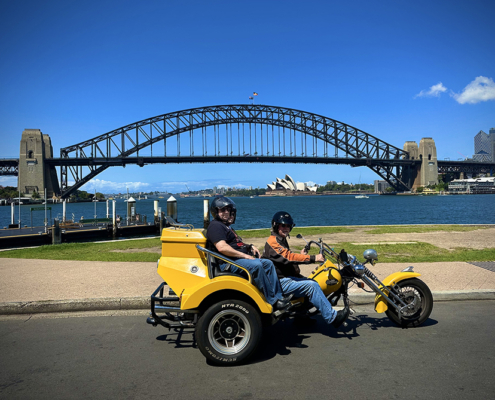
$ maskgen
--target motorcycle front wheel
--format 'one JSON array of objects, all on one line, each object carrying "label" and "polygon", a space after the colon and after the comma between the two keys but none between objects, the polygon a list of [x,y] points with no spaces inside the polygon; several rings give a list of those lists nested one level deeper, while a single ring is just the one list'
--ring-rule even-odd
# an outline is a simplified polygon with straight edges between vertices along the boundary
[{"label": "motorcycle front wheel", "polygon": [[407,304],[413,305],[411,309],[406,311],[400,319],[396,309],[391,307],[390,304],[386,314],[390,320],[399,326],[404,327],[417,327],[424,323],[429,317],[432,311],[433,305],[433,297],[431,291],[425,283],[415,277],[398,282],[396,286],[399,288],[397,295]]}]

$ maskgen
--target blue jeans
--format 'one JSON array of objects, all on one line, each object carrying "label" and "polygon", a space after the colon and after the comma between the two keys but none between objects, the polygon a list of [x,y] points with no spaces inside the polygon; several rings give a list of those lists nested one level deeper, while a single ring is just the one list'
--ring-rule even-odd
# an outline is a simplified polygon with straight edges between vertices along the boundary
[{"label": "blue jeans", "polygon": [[[281,300],[283,297],[283,291],[274,266],[270,260],[266,259],[233,259],[234,262],[247,269],[250,273],[254,284],[263,294],[269,304],[274,305],[277,300]],[[222,271],[228,266],[230,266],[229,272],[240,273],[240,269],[228,263],[225,263],[219,266]]]},{"label": "blue jeans", "polygon": [[329,325],[335,318],[336,312],[332,307],[328,300],[325,296],[319,285],[316,281],[306,278],[289,277],[291,278],[283,278],[280,280],[283,290],[286,295],[294,294],[295,298],[308,296],[311,303],[320,311],[323,318]]}]

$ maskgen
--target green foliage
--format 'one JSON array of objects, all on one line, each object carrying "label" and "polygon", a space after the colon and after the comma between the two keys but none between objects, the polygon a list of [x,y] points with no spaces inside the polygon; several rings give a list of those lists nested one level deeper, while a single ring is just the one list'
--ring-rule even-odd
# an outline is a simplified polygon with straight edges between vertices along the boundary
[{"label": "green foliage", "polygon": [[327,191],[340,193],[349,192],[361,191],[370,192],[374,192],[374,185],[368,184],[358,184],[354,185],[346,184],[326,184],[326,185],[318,187],[317,192],[322,192]]},{"label": "green foliage", "polygon": [[418,187],[416,190],[417,193],[422,193],[424,190],[424,188],[422,187]]},{"label": "green foliage", "polygon": [[105,198],[104,194],[100,193],[101,192],[96,192],[96,198],[99,200],[105,200]]},{"label": "green foliage", "polygon": [[[0,188],[0,198],[5,199],[11,199],[19,197],[19,193],[17,188],[15,187],[7,186],[3,188]],[[23,196],[23,193],[21,193],[21,196]]]},{"label": "green foliage", "polygon": [[254,189],[242,189],[234,191],[227,191],[225,195],[231,197],[243,197],[256,196],[263,195],[266,193],[266,189],[261,188],[258,188]]},{"label": "green foliage", "polygon": [[35,191],[32,193],[32,199],[39,199],[40,197],[39,193]]},{"label": "green foliage", "polygon": [[89,192],[79,190],[75,190],[77,191],[69,197],[73,200],[79,199],[80,200],[87,200],[92,198],[93,196],[94,195],[87,193]]}]

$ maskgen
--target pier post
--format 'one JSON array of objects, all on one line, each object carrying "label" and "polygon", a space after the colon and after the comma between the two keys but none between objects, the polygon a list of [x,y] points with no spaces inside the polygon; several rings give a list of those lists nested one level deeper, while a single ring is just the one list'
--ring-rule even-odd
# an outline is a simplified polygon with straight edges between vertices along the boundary
[{"label": "pier post", "polygon": [[62,220],[65,224],[66,220],[66,201],[67,200],[63,199],[63,213],[62,218],[63,218]]},{"label": "pier post", "polygon": [[204,229],[207,229],[209,225],[210,221],[209,215],[210,217],[209,210],[209,201],[208,199],[204,199]]},{"label": "pier post", "polygon": [[112,203],[112,230],[113,236],[114,238],[117,236],[117,232],[116,215],[116,200],[113,200]]},{"label": "pier post", "polygon": [[155,225],[157,223],[159,219],[158,212],[159,204],[159,200],[154,200],[154,221]]},{"label": "pier post", "polygon": [[59,220],[57,219],[54,220],[54,225],[51,231],[52,233],[52,244],[61,244],[61,230],[59,224]]},{"label": "pier post", "polygon": [[178,221],[177,201],[173,196],[170,196],[167,200],[167,216],[169,216],[173,218],[177,223]]},{"label": "pier post", "polygon": [[161,207],[158,208],[159,222],[159,233],[160,237],[162,235],[163,227],[163,214],[161,210]]},{"label": "pier post", "polygon": [[14,225],[15,211],[15,204],[13,201],[11,204],[11,225]]}]

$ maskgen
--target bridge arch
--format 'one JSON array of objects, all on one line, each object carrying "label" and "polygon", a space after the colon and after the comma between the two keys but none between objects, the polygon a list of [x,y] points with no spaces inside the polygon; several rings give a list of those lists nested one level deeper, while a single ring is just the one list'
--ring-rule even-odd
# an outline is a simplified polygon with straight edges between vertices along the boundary
[{"label": "bridge arch", "polygon": [[[211,162],[310,163],[363,165],[368,167],[399,190],[408,190],[410,185],[405,172],[415,162],[409,159],[409,153],[359,129],[331,118],[308,112],[284,107],[248,104],[200,107],[168,113],[133,123],[60,150],[60,159],[54,159],[49,163],[61,166],[61,190],[64,198],[110,166],[133,164],[143,165],[153,163],[204,163]],[[72,186],[67,185],[69,173],[75,182]]]}]

